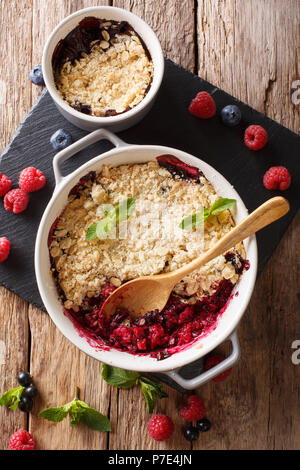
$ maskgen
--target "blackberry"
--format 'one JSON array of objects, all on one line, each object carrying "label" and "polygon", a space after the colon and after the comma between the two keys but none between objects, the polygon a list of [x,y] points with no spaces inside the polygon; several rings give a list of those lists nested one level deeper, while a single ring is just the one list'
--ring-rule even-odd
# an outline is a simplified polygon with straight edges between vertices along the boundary
[{"label": "blackberry", "polygon": [[186,428],[185,427],[184,434],[185,439],[191,442],[197,440],[199,436],[199,432],[197,428],[195,427],[190,426]]},{"label": "blackberry", "polygon": [[36,386],[35,385],[31,385],[24,389],[23,396],[29,397],[33,398],[34,397],[38,394],[38,390]]},{"label": "blackberry", "polygon": [[209,431],[211,427],[211,423],[207,418],[203,418],[203,419],[197,421],[196,426],[197,429],[201,432],[205,432]]},{"label": "blackberry", "polygon": [[23,396],[19,404],[19,409],[23,412],[30,412],[33,406],[33,399],[29,396]]},{"label": "blackberry", "polygon": [[31,384],[32,384],[32,378],[29,373],[30,372],[25,371],[21,371],[18,375],[17,379],[19,384],[22,386],[27,387]]}]

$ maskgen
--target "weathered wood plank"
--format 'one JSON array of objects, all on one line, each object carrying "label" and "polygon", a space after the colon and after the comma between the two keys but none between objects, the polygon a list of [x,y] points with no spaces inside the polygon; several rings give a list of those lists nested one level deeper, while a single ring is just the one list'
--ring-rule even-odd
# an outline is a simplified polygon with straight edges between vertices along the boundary
[{"label": "weathered wood plank", "polygon": [[[29,429],[37,440],[39,449],[60,449],[71,450],[82,449],[86,450],[106,448],[108,438],[107,434],[91,430],[82,425],[70,427],[68,418],[57,424],[49,422],[38,417],[38,413],[46,407],[60,406],[72,400],[75,396],[76,385],[81,389],[80,398],[107,416],[109,413],[111,389],[101,378],[101,364],[80,351],[67,340],[59,331],[47,315],[34,307],[29,306],[29,318],[32,337],[31,350],[31,371],[35,379],[36,384],[39,390],[39,395],[36,399],[34,408],[30,415]],[[112,418],[113,434],[118,432],[116,424]]]},{"label": "weathered wood plank", "polygon": [[[27,370],[28,366],[28,304],[2,287],[0,287],[0,322],[1,326],[0,331],[0,395],[5,391],[11,388],[18,386],[17,379],[17,374],[22,370]],[[7,449],[10,435],[21,428],[26,429],[26,425],[27,419],[25,414],[18,410],[14,411],[9,410],[5,407],[0,407],[0,423],[1,427],[0,444],[0,449]]]},{"label": "weathered wood plank", "polygon": [[[300,327],[299,314],[299,301],[297,297],[299,273],[299,248],[296,241],[300,235],[299,214],[289,229],[257,283],[249,308],[239,328],[239,333],[242,349],[241,362],[234,368],[231,379],[222,384],[211,383],[204,386],[200,392],[207,403],[214,426],[209,434],[203,436],[192,448],[235,449],[297,449],[300,429],[296,418],[299,407],[299,370],[291,361],[291,344],[297,337]],[[300,108],[293,105],[290,95],[293,80],[297,79],[300,9],[299,2],[257,1],[242,2],[238,0],[221,1],[201,0],[198,4],[198,35],[199,75],[248,103],[298,133],[300,128]]]},{"label": "weathered wood plank", "polygon": [[300,106],[293,104],[291,97],[293,82],[299,78],[300,4],[296,1],[283,2],[279,0],[250,0],[246,2],[242,0],[199,0],[197,16],[198,34],[198,71],[200,76],[218,86],[296,132],[300,132]]},{"label": "weathered wood plank", "polygon": [[[20,122],[24,117],[31,105],[31,97],[30,86],[24,86],[28,81],[28,73],[30,69],[31,45],[31,0],[24,0],[23,2],[0,0],[0,41],[2,45],[1,50],[1,63],[6,65],[1,67],[0,86],[0,113],[1,149],[4,149]],[[17,386],[17,373],[21,370],[27,369],[28,363],[28,307],[26,303],[16,296],[0,287],[0,357],[0,394],[10,388]],[[0,449],[7,449],[10,435],[18,429],[26,427],[26,416],[18,410],[14,412],[1,407],[0,412],[1,433],[0,438]],[[23,48],[18,47],[22,42]],[[7,20],[14,17],[14,21]],[[1,235],[1,222],[0,224],[0,237]]]}]

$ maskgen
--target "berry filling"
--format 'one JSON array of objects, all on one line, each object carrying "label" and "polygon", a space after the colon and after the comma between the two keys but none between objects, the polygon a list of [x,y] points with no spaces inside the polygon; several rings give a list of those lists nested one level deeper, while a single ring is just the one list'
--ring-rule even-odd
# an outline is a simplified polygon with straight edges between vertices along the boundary
[{"label": "berry filling", "polygon": [[[57,285],[58,293],[65,306],[64,313],[71,320],[81,336],[85,337],[91,346],[98,347],[102,349],[113,348],[133,354],[149,354],[159,360],[164,359],[216,328],[219,317],[224,311],[232,293],[236,281],[236,275],[241,275],[243,271],[249,269],[249,262],[242,257],[238,251],[233,250],[225,254],[227,275],[211,282],[210,289],[206,287],[203,291],[202,296],[193,296],[193,292],[188,294],[185,290],[174,291],[164,309],[160,312],[156,310],[147,312],[143,317],[133,318],[128,310],[118,308],[112,317],[107,318],[101,309],[106,298],[117,288],[107,280],[114,277],[106,277],[107,281],[97,296],[91,296],[87,293],[80,304],[70,307],[66,305],[67,298],[59,283],[57,270],[52,256],[52,273]],[[157,157],[157,163],[164,168],[177,180],[184,180],[201,185],[200,177],[206,178],[198,168],[187,165],[172,155],[165,154]],[[94,182],[96,178],[96,172],[91,172],[86,175],[71,189],[70,194],[77,199],[90,182]],[[50,246],[59,217],[53,224],[50,230],[48,242]]]},{"label": "berry filling", "polygon": [[147,312],[145,316],[136,319],[132,318],[129,311],[120,309],[108,320],[100,309],[106,298],[116,288],[109,284],[105,285],[99,297],[88,300],[91,310],[88,314],[84,309],[77,312],[65,309],[66,314],[88,330],[94,339],[101,339],[108,345],[118,349],[132,353],[148,353],[160,360],[170,356],[173,352],[172,348],[186,345],[205,333],[215,324],[227,303],[234,287],[230,280],[223,279],[218,285],[213,295],[204,298],[194,304],[184,303],[180,297],[172,295],[164,309],[160,313],[158,310]]},{"label": "berry filling", "polygon": [[165,168],[171,173],[173,177],[178,177],[185,180],[191,180],[197,183],[201,182],[200,181],[200,177],[204,174],[197,168],[191,166],[183,162],[174,156],[168,154],[162,155],[156,158],[157,161],[160,166]]}]

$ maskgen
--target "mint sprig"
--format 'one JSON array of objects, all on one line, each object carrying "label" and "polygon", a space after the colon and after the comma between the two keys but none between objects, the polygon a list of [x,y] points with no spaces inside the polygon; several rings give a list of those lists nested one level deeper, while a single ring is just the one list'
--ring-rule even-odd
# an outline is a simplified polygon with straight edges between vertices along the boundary
[{"label": "mint sprig", "polygon": [[140,385],[143,394],[146,400],[148,412],[152,413],[156,403],[156,400],[160,398],[164,398],[168,397],[167,393],[163,390],[162,385],[161,385],[151,380],[147,377],[141,375],[140,373],[121,369],[107,365],[108,364],[102,364],[102,376],[105,381],[110,385],[119,388],[127,389],[131,388],[136,385]]},{"label": "mint sprig", "polygon": [[45,419],[56,423],[61,421],[69,415],[71,419],[70,424],[71,426],[75,426],[81,422],[90,428],[94,430],[105,432],[107,431],[111,431],[111,425],[109,419],[95,409],[91,407],[86,403],[82,401],[75,397],[74,400],[60,407],[56,407],[48,408],[39,413],[39,417],[41,417]]},{"label": "mint sprig", "polygon": [[23,392],[25,388],[26,387],[20,386],[15,388],[14,388],[7,391],[0,397],[0,406],[9,406],[10,409],[15,410],[17,409],[22,397]]},{"label": "mint sprig", "polygon": [[201,211],[197,213],[188,216],[183,219],[179,224],[179,228],[187,230],[194,228],[200,224],[205,222],[210,216],[216,215],[230,208],[237,203],[235,199],[220,198],[213,203],[209,209],[205,208]]},{"label": "mint sprig", "polygon": [[127,220],[132,214],[135,208],[135,198],[127,198],[122,201],[114,208],[109,210],[105,210],[104,213],[105,217],[97,223],[95,223],[89,226],[86,232],[86,240],[92,240],[97,238],[101,239],[102,238],[121,222]]}]

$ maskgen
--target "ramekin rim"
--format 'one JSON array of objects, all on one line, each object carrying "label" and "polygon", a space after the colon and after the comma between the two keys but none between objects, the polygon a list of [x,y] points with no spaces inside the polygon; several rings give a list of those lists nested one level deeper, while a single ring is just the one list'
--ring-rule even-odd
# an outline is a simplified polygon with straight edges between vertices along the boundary
[{"label": "ramekin rim", "polygon": [[[87,122],[102,125],[114,124],[119,123],[134,116],[144,109],[155,97],[160,88],[164,73],[164,57],[160,42],[157,36],[150,26],[141,18],[135,14],[127,10],[117,7],[101,5],[101,6],[88,7],[77,11],[67,16],[53,29],[49,36],[43,49],[42,62],[43,77],[48,91],[53,100],[68,113],[74,117],[79,118]],[[85,12],[94,11],[97,10],[102,11],[104,10],[119,11],[133,17],[144,26],[153,37],[159,57],[159,67],[154,68],[154,73],[150,88],[148,92],[139,104],[130,110],[115,116],[101,117],[88,115],[74,109],[60,97],[48,76],[46,64],[49,53],[49,47],[54,36],[61,28],[64,25],[77,16],[79,16]],[[143,35],[140,34],[141,38],[144,40]]]}]

